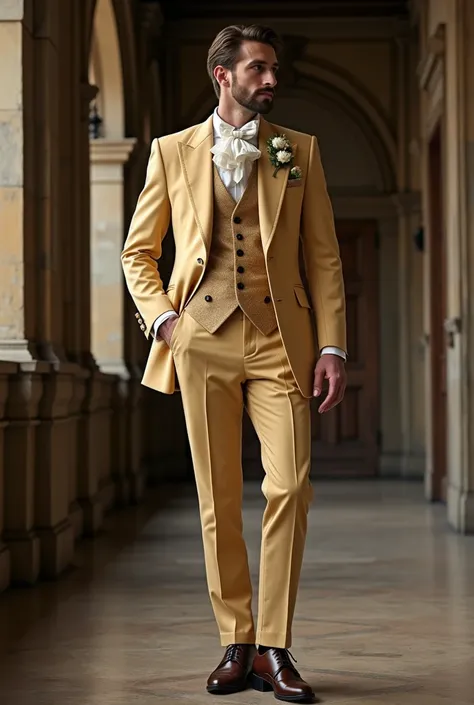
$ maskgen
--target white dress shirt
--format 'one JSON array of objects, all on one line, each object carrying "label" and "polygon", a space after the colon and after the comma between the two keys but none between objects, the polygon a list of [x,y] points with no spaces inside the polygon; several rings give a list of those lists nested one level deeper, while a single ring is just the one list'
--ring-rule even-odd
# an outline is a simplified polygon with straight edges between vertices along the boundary
[{"label": "white dress shirt", "polygon": [[[218,167],[219,174],[227,190],[236,203],[242,196],[247,186],[250,173],[252,169],[252,160],[246,163],[244,176],[238,184],[233,178],[234,172],[228,169],[222,169]],[[167,311],[159,316],[154,323],[153,328],[154,334],[157,339],[160,338],[159,333],[159,327],[166,319],[177,317],[176,311]],[[214,145],[218,145],[222,139],[220,136],[220,124],[224,122],[219,116],[216,108],[213,114]],[[321,354],[335,354],[341,356],[345,361],[346,357],[345,351],[336,347],[328,346],[321,349]],[[256,135],[248,140],[254,147],[258,147],[258,130]],[[260,115],[257,115],[255,119],[260,123]]]}]

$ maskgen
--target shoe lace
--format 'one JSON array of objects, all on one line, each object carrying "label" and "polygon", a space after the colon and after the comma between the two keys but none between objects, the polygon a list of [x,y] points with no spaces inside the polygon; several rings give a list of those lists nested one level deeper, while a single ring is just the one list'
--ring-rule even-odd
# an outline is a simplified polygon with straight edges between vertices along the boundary
[{"label": "shoe lace", "polygon": [[224,658],[224,661],[234,661],[239,663],[241,658],[242,653],[242,649],[241,645],[237,644],[232,644],[227,647]]},{"label": "shoe lace", "polygon": [[288,649],[274,649],[273,652],[276,664],[278,668],[274,675],[275,678],[283,669],[287,668],[294,672],[297,677],[302,678],[294,665],[293,666],[292,660],[296,663],[298,662]]}]

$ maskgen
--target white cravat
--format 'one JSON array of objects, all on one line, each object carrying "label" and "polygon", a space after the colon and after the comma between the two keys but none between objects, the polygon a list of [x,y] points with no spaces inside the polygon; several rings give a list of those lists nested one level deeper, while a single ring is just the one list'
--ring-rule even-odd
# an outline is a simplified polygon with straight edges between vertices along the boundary
[{"label": "white cravat", "polygon": [[213,160],[219,170],[220,174],[227,172],[226,181],[232,181],[238,184],[246,181],[251,170],[252,163],[261,156],[261,152],[254,143],[258,141],[259,120],[255,119],[247,123],[240,128],[236,128],[223,121],[215,111],[214,116],[214,145],[210,150],[213,155]]}]

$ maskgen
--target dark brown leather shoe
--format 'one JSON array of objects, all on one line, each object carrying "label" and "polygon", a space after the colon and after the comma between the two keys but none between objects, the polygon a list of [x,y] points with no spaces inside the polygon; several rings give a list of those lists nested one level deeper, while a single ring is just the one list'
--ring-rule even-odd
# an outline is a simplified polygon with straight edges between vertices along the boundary
[{"label": "dark brown leather shoe", "polygon": [[249,682],[254,689],[263,692],[273,690],[276,699],[287,702],[296,703],[313,703],[317,701],[311,687],[303,680],[291,661],[289,652],[285,649],[279,648],[270,648],[263,654],[257,653],[254,658],[251,672],[249,676]]},{"label": "dark brown leather shoe", "polygon": [[248,685],[247,679],[250,668],[252,656],[254,655],[255,649],[254,645],[240,644],[235,644],[227,647],[226,651],[222,660],[217,667],[211,674],[207,682],[207,692],[214,694],[229,694],[241,691],[246,689]]}]

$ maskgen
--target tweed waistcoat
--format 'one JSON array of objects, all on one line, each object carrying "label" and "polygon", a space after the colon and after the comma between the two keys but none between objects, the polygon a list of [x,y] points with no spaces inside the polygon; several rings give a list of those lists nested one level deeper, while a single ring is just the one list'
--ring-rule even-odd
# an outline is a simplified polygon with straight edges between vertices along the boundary
[{"label": "tweed waistcoat", "polygon": [[214,166],[214,207],[212,240],[206,271],[198,290],[186,307],[187,312],[210,333],[216,332],[235,310],[239,307],[262,334],[267,335],[275,329],[277,324],[274,308],[271,298],[260,232],[258,206],[258,169],[255,163],[245,191],[238,204],[234,201],[221,180],[217,170]]}]

